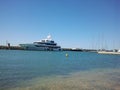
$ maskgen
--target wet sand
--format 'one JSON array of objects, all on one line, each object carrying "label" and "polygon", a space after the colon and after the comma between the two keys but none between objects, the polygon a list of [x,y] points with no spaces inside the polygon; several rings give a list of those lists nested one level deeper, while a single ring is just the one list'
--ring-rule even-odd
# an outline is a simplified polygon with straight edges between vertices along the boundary
[{"label": "wet sand", "polygon": [[84,71],[71,73],[67,75],[62,75],[52,76],[41,78],[35,78],[31,80],[25,82],[21,82],[21,86],[14,88],[9,89],[12,90],[120,90],[120,70],[118,69],[95,69],[97,70]]}]

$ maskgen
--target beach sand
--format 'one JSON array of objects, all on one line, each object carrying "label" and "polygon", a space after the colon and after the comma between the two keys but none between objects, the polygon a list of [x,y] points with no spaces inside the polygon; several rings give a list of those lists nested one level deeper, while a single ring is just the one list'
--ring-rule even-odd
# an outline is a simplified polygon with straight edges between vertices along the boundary
[{"label": "beach sand", "polygon": [[41,78],[35,78],[31,80],[27,81],[23,83],[24,82],[21,82],[21,86],[19,87],[13,88],[10,90],[120,90],[120,70],[118,69],[95,69],[97,70],[84,71],[71,73],[67,75],[60,75],[52,76]]}]

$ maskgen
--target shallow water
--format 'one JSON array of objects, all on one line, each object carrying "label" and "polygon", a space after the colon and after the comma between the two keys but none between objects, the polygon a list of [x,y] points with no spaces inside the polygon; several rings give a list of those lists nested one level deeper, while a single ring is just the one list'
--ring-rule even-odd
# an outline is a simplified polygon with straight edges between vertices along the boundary
[{"label": "shallow water", "polygon": [[[35,78],[29,81],[27,81],[23,83],[22,81],[21,86],[21,87],[12,88],[11,90],[120,90],[120,70],[118,69],[94,69],[96,70],[85,71],[73,73],[71,73],[68,75],[59,75],[55,76],[55,75],[42,78],[38,77],[40,78]],[[22,85],[24,84],[25,86]]]},{"label": "shallow water", "polygon": [[[120,56],[118,55],[104,55],[95,53],[83,52],[57,52],[31,51],[27,51],[7,50],[0,50],[0,90],[120,90]],[[68,57],[65,56],[66,53],[68,53]]]}]

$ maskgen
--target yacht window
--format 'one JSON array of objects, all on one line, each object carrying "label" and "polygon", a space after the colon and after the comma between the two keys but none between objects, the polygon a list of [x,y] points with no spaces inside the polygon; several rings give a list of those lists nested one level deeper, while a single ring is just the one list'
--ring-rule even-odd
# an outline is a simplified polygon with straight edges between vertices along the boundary
[{"label": "yacht window", "polygon": [[51,43],[54,43],[54,41],[51,41]]},{"label": "yacht window", "polygon": [[45,42],[45,40],[42,40],[42,42]]}]

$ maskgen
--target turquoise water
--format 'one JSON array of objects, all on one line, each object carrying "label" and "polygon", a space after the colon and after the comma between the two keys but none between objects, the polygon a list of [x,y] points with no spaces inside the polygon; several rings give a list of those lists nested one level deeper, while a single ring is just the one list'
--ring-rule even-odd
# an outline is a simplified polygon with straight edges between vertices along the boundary
[{"label": "turquoise water", "polygon": [[[62,88],[62,90],[80,90],[80,88],[84,88],[83,86],[79,87],[76,86],[75,88],[71,87],[72,88],[66,88],[59,82],[61,79],[61,83],[65,78],[67,82],[63,85],[67,84],[67,86],[71,84],[71,81],[69,84],[70,78],[69,78],[70,76],[72,80],[73,78],[73,82],[79,82],[77,78],[76,80],[77,76],[81,81],[87,78],[87,80],[80,83],[86,82],[88,86],[93,88],[94,86],[94,90],[104,90],[101,84],[97,86],[91,85],[91,81],[97,81],[97,76],[99,76],[99,82],[95,82],[99,84],[101,79],[105,80],[105,75],[107,79],[107,80],[102,82],[105,82],[105,84],[109,84],[108,87],[105,87],[104,85],[105,90],[114,90],[120,89],[119,85],[120,85],[120,59],[120,55],[104,55],[95,53],[85,52],[69,52],[63,51],[59,52],[45,51],[33,51],[5,50],[0,50],[0,90],[14,89],[17,90],[50,90],[51,87],[59,90]],[[51,86],[47,87],[49,81],[50,81],[52,80],[54,86],[55,85],[57,86],[55,87]],[[114,87],[118,87],[116,88],[113,89],[113,84],[107,83],[108,81],[112,83],[114,83]],[[44,89],[39,86],[43,84],[44,82]],[[56,84],[54,84],[54,81],[57,81],[58,87]],[[76,76],[72,74],[78,73],[80,73]],[[67,52],[69,56],[67,57],[65,56],[66,54]],[[99,73],[100,71],[101,73],[96,75],[96,73]],[[91,78],[93,77],[91,76],[96,76],[96,80],[95,77]],[[86,90],[90,90],[90,88],[88,89],[84,89]],[[62,76],[60,77],[56,78],[58,77],[56,76]],[[79,77],[80,76],[81,76],[80,79]],[[74,83],[72,84],[73,86],[74,84]],[[88,82],[89,79],[89,84]],[[46,79],[46,83],[45,81]],[[60,85],[60,89],[59,87]]]}]

